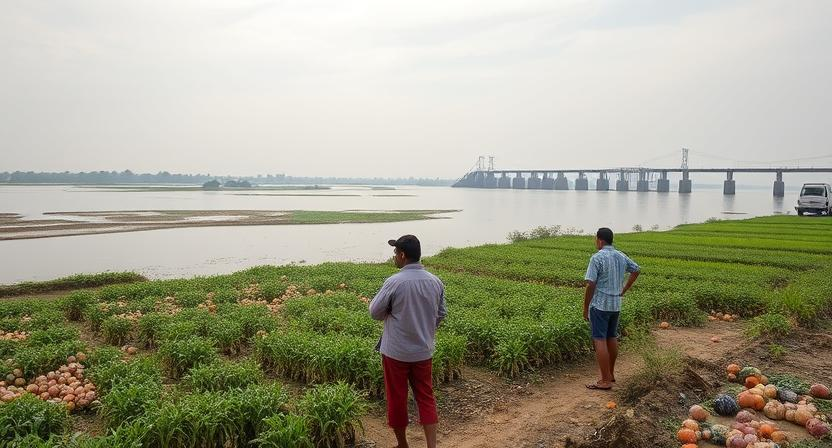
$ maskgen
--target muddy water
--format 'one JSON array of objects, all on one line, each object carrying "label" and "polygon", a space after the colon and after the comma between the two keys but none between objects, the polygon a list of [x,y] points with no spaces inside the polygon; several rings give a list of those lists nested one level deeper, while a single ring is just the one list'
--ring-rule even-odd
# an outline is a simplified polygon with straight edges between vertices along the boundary
[{"label": "muddy water", "polygon": [[445,219],[402,223],[191,228],[11,241],[0,241],[0,283],[48,279],[75,273],[130,270],[155,278],[165,278],[226,273],[261,264],[316,263],[327,261],[383,261],[392,254],[385,240],[407,233],[416,234],[423,241],[423,254],[430,255],[444,248],[504,242],[509,232],[544,225],[560,225],[590,232],[601,226],[608,226],[618,231],[629,231],[636,225],[668,229],[680,223],[697,222],[713,217],[735,219],[793,211],[797,191],[788,191],[785,199],[774,199],[768,189],[740,190],[732,197],[723,196],[720,188],[695,187],[693,194],[577,191],[530,191],[457,189],[437,187],[398,187],[394,190],[376,190],[366,187],[336,187],[331,190],[280,192],[240,195],[233,192],[121,192],[62,186],[0,186],[0,213],[20,213],[26,218],[45,218],[42,213],[56,211],[172,210],[347,210],[460,209]]}]

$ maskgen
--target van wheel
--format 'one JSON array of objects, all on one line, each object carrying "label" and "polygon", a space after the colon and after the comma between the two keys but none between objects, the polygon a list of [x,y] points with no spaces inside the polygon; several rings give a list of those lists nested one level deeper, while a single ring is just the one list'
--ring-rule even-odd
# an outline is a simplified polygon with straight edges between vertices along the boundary
[{"label": "van wheel", "polygon": [[797,212],[799,216],[803,216],[804,214],[805,213],[801,210],[797,210],[799,211]]}]

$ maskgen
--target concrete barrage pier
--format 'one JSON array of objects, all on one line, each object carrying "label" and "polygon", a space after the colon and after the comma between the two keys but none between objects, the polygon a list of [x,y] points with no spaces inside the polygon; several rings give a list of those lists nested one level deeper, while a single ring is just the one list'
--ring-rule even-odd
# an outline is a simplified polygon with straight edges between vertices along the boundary
[{"label": "concrete barrage pier", "polygon": [[[631,179],[635,180],[635,191],[642,192],[654,191],[662,193],[670,192],[669,173],[681,173],[677,192],[683,193],[692,193],[691,173],[726,173],[723,192],[726,196],[736,194],[736,182],[733,176],[737,173],[771,173],[775,175],[772,192],[775,197],[783,197],[785,193],[784,173],[832,173],[832,168],[654,168],[641,168],[538,170],[505,170],[479,169],[469,172],[455,183],[453,187],[472,188],[568,190],[570,186],[567,175],[575,174],[574,189],[581,191],[589,190],[588,173],[597,174],[594,189],[600,191],[610,191],[610,177],[616,177],[614,187],[615,191],[631,191]],[[655,181],[655,189],[651,191],[650,184]]]}]

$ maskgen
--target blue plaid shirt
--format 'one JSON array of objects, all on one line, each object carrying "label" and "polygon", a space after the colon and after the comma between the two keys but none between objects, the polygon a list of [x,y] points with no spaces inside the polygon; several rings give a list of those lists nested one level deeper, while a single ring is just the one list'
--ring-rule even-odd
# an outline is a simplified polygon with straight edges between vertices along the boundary
[{"label": "blue plaid shirt", "polygon": [[611,245],[606,245],[591,257],[584,280],[595,282],[596,288],[590,306],[601,311],[616,312],[621,311],[621,293],[624,284],[625,272],[631,273],[640,271],[640,267],[631,259]]}]

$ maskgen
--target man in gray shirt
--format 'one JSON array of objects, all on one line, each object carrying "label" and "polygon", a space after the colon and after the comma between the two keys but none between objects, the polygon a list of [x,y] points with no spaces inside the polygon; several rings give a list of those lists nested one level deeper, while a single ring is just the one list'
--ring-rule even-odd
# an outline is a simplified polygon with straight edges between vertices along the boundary
[{"label": "man in gray shirt", "polygon": [[417,405],[420,422],[423,426],[428,448],[436,448],[436,426],[438,419],[432,383],[432,358],[435,348],[435,332],[440,323],[447,315],[443,283],[420,264],[421,252],[419,239],[412,235],[405,235],[396,240],[389,240],[388,244],[394,247],[394,263],[401,271],[388,278],[368,306],[371,317],[384,322],[383,334],[377,348],[382,355],[387,406],[388,424],[394,430],[398,443],[398,448],[408,448],[406,429],[409,423],[407,401],[409,383],[412,388]]}]

